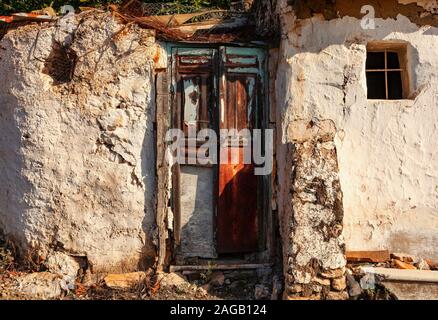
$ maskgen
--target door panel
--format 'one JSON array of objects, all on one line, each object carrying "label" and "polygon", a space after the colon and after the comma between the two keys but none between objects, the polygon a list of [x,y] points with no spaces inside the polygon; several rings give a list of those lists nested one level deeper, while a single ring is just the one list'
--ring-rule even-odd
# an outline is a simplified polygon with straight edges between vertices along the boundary
[{"label": "door panel", "polygon": [[[227,139],[224,145],[220,146],[221,159],[228,158],[228,163],[219,163],[219,186],[217,224],[217,253],[235,253],[256,252],[259,247],[260,212],[259,207],[259,179],[254,174],[254,163],[244,163],[244,150],[248,143],[245,139],[229,144]],[[262,60],[258,56],[259,51],[245,48],[222,48],[221,84],[219,88],[221,99],[219,129],[257,129],[258,97],[258,89],[262,79]],[[232,161],[233,153],[237,161]]]},{"label": "door panel", "polygon": [[219,191],[218,208],[217,231],[217,249],[218,253],[236,253],[253,252],[257,251],[258,245],[257,193],[257,180],[254,174],[254,166],[251,164],[243,164],[243,148],[239,147],[230,147],[221,149],[221,152],[229,155],[232,152],[237,152],[239,160],[237,164],[221,164],[219,170]]},{"label": "door panel", "polygon": [[199,164],[196,157],[198,148],[205,141],[193,141],[188,139],[189,127],[196,133],[205,128],[214,128],[218,118],[214,115],[217,111],[216,104],[216,77],[215,73],[217,62],[217,50],[213,49],[183,48],[174,48],[172,54],[172,67],[174,95],[173,128],[178,128],[184,131],[186,142],[181,153],[185,158],[185,164],[180,164],[178,170],[179,178],[177,182],[179,187],[176,202],[180,202],[180,212],[175,212],[175,221],[174,226],[175,234],[180,234],[180,240],[177,244],[177,256],[184,258],[196,257],[205,258],[216,258],[214,230],[216,187],[217,181],[215,167],[207,167]]},{"label": "door panel", "polygon": [[225,118],[221,127],[222,128],[234,128],[239,131],[242,129],[252,129],[254,126],[254,111],[256,107],[256,83],[257,79],[254,75],[250,75],[228,74],[226,77],[226,97]]},{"label": "door panel", "polygon": [[186,165],[182,165],[181,168],[181,222],[182,227],[181,232],[181,244],[178,252],[183,256],[188,257],[216,258],[214,235],[214,190],[213,186],[215,181],[213,168]]}]

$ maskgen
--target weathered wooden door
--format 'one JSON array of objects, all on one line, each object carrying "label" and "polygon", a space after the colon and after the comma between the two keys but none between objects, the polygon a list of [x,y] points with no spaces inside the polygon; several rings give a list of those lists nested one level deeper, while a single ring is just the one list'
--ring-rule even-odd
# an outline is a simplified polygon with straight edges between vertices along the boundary
[{"label": "weathered wooden door", "polygon": [[[244,149],[251,143],[251,139],[246,139],[240,135],[233,137],[233,131],[229,131],[229,135],[220,147],[221,160],[228,159],[219,164],[217,223],[217,253],[233,253],[256,252],[259,246],[261,205],[259,179],[254,173],[254,163],[244,163]],[[252,130],[261,127],[260,107],[261,103],[260,94],[262,93],[264,56],[262,50],[250,48],[223,47],[220,51],[221,65],[220,83],[219,87],[220,105],[219,129],[235,129],[234,134],[244,129]]]},{"label": "weathered wooden door", "polygon": [[185,141],[185,146],[181,152],[184,158],[184,164],[178,165],[179,170],[175,171],[173,185],[178,187],[174,189],[174,211],[176,203],[175,222],[175,238],[178,245],[178,254],[184,258],[191,257],[213,258],[217,257],[214,234],[216,180],[217,170],[216,165],[204,165],[199,163],[197,156],[199,147],[205,143],[204,139],[189,137],[189,131],[196,134],[203,129],[211,129],[217,132],[217,85],[218,49],[210,48],[183,48],[172,49],[174,105],[173,110],[173,128],[181,129],[184,133]]},{"label": "weathered wooden door", "polygon": [[[250,139],[240,139],[237,146],[232,136],[225,137],[221,144],[220,129],[251,130],[261,127],[264,84],[265,58],[264,51],[257,48],[221,47],[219,48],[177,48],[172,51],[172,69],[175,94],[173,104],[173,124],[187,134],[188,126],[194,126],[198,130],[208,128],[215,130],[218,137],[218,163],[212,167],[208,168],[201,166],[195,161],[188,165],[181,166],[179,173],[178,194],[181,204],[175,218],[177,226],[175,232],[181,235],[181,250],[185,256],[193,256],[211,258],[219,254],[255,252],[259,250],[262,208],[261,203],[262,199],[260,177],[254,175],[254,163],[244,163],[244,150]],[[196,151],[186,147],[185,152],[189,160],[190,155],[196,155]],[[229,162],[220,161],[228,156]],[[194,183],[198,184],[199,188],[192,188]],[[237,157],[232,161],[232,154]],[[205,141],[197,141],[198,145]]]}]

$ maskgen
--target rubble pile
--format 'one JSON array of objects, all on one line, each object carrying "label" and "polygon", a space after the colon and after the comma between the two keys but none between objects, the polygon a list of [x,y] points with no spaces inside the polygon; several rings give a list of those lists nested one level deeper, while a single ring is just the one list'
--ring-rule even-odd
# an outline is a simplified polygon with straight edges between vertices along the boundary
[{"label": "rubble pile", "polygon": [[[438,275],[430,272],[438,271],[438,263],[431,260],[417,257],[409,254],[401,253],[390,253],[385,250],[380,251],[359,251],[346,253],[348,262],[346,275],[348,291],[350,299],[374,299],[394,300],[399,298],[394,292],[392,283],[409,283],[417,285],[423,283],[429,283],[435,277],[438,283]],[[434,290],[429,290],[433,296]],[[391,282],[391,286],[386,284]],[[437,283],[433,285],[438,287]]]}]

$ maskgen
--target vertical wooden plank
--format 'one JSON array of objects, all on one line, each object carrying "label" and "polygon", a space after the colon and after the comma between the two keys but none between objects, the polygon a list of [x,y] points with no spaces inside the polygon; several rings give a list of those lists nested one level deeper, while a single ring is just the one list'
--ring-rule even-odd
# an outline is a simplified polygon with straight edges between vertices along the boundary
[{"label": "vertical wooden plank", "polygon": [[165,140],[166,133],[169,127],[169,97],[168,93],[169,89],[166,72],[159,72],[156,76],[156,109],[157,151],[157,160],[156,164],[157,168],[157,210],[156,221],[158,229],[158,261],[157,268],[160,272],[164,269],[168,255],[168,242],[167,244],[168,235],[167,216],[168,212],[169,188],[168,183],[169,175],[168,177],[169,170],[167,162],[165,158],[167,144]]},{"label": "vertical wooden plank", "polygon": [[[172,96],[170,100],[172,101],[172,120],[171,122],[172,128],[182,128],[182,110],[181,106],[182,102],[181,96],[182,88],[182,81],[180,81],[177,70],[180,62],[178,58],[178,49],[174,49],[172,52],[172,82],[171,86],[172,90]],[[170,169],[171,173],[172,193],[172,204],[174,223],[173,227],[174,245],[178,245],[180,241],[181,218],[180,205],[180,193],[179,189],[180,185],[180,170],[179,163],[175,162]],[[175,160],[177,155],[174,153]]]},{"label": "vertical wooden plank", "polygon": [[172,167],[172,187],[173,191],[172,195],[173,199],[174,226],[173,227],[174,231],[174,235],[175,245],[179,245],[181,240],[181,204],[180,181],[180,167],[179,163],[175,163]]},{"label": "vertical wooden plank", "polygon": [[236,130],[240,130],[248,127],[247,119],[247,115],[250,109],[250,107],[247,102],[247,79],[244,77],[238,77],[239,81],[236,81],[236,114],[235,112],[236,120]]},{"label": "vertical wooden plank", "polygon": [[225,108],[224,106],[226,116],[225,119],[223,127],[221,127],[221,129],[228,128],[230,129],[235,128],[235,121],[236,97],[235,88],[236,86],[234,77],[226,77],[227,81],[226,85],[227,89],[226,94],[226,101]]},{"label": "vertical wooden plank", "polygon": [[[208,108],[209,104],[208,101],[211,101],[210,93],[209,91],[208,84],[210,81],[210,77],[206,75],[202,75],[200,79],[201,83],[200,84],[201,93],[201,97],[205,97],[200,101],[199,120],[198,130],[207,129],[209,126]],[[212,89],[211,87],[210,90]]]},{"label": "vertical wooden plank", "polygon": [[266,90],[269,94],[269,123],[276,123],[276,97],[275,86],[276,72],[278,68],[278,64],[279,48],[274,48],[269,50],[268,71],[267,77],[269,80],[266,85],[267,86]]},{"label": "vertical wooden plank", "polygon": [[387,50],[385,50],[384,53],[385,69],[385,85],[386,99],[390,98],[389,97],[388,79],[387,62]]}]

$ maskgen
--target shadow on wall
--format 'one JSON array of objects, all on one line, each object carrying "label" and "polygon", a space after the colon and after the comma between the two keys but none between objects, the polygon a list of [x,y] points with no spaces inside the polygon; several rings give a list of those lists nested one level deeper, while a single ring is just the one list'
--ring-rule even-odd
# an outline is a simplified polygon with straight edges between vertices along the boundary
[{"label": "shadow on wall", "polygon": [[182,165],[180,178],[181,202],[181,236],[180,245],[177,249],[177,260],[197,257],[204,258],[216,258],[214,232],[214,190],[213,185],[215,170],[211,168],[196,166]]},{"label": "shadow on wall", "polygon": [[[145,270],[154,265],[156,256],[158,255],[158,248],[148,245],[148,243],[153,244],[154,230],[157,230],[156,221],[156,196],[157,192],[156,173],[156,138],[155,115],[156,110],[155,97],[155,92],[156,88],[152,84],[149,101],[145,101],[146,107],[146,128],[141,151],[141,165],[142,183],[144,187],[144,217],[142,223],[142,227],[146,241],[145,245],[142,250],[140,259],[138,265],[138,270]],[[151,66],[150,73],[150,83],[154,84],[155,82]]]},{"label": "shadow on wall", "polygon": [[18,245],[18,249],[25,244],[26,240],[22,223],[26,218],[23,214],[30,208],[25,201],[27,195],[31,190],[31,183],[21,174],[25,166],[22,150],[22,146],[28,144],[33,144],[27,133],[19,131],[20,123],[25,121],[26,116],[25,111],[17,107],[19,103],[16,98],[6,92],[10,89],[6,77],[1,80],[0,105],[0,175],[1,179],[0,188],[0,228],[3,229],[5,236]]},{"label": "shadow on wall", "polygon": [[231,164],[222,164],[220,167],[220,184],[225,183],[220,188],[218,203],[219,208],[217,226],[217,237],[218,245],[223,252],[230,253],[250,253],[257,252],[259,243],[258,209],[258,176],[254,175],[254,164],[241,164],[237,165]]}]

